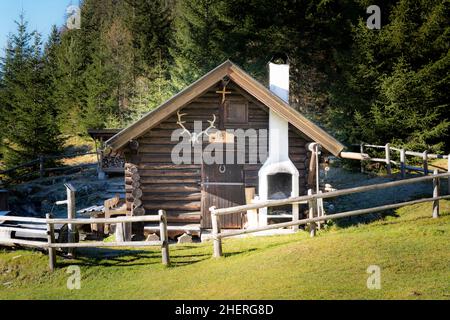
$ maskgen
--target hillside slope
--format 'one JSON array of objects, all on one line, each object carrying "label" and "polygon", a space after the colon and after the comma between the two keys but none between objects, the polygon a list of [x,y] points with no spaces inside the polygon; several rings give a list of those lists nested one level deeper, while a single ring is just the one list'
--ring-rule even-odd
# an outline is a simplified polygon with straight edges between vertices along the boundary
[{"label": "hillside slope", "polygon": [[[441,201],[442,215],[440,219],[431,219],[431,204],[422,204],[400,209],[384,220],[369,224],[342,229],[334,227],[320,233],[318,237],[311,239],[303,231],[295,235],[262,238],[232,239],[224,242],[224,251],[228,257],[217,260],[211,259],[212,244],[174,246],[170,248],[174,267],[164,268],[160,263],[160,252],[155,248],[137,251],[89,250],[83,252],[84,256],[75,261],[64,261],[59,258],[59,269],[53,274],[47,273],[47,257],[39,252],[21,251],[8,252],[0,250],[0,299],[450,299],[450,201]],[[69,265],[81,266],[82,275],[81,290],[68,291],[66,284],[69,276],[66,272]],[[366,284],[369,275],[366,271],[371,264],[381,267],[381,290],[368,290]],[[94,254],[101,254],[102,258],[93,259]]]}]

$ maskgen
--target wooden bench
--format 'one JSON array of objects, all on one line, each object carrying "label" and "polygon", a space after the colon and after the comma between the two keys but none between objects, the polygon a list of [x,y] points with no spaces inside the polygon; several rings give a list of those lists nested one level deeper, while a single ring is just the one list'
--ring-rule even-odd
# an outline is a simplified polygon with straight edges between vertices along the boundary
[{"label": "wooden bench", "polygon": [[[106,200],[104,203],[104,217],[108,219],[110,218],[122,216],[127,216],[132,214],[127,209],[126,203],[121,203],[120,198],[121,197],[117,194],[114,198]],[[105,228],[105,232],[108,233],[110,232],[110,225],[106,223]]]},{"label": "wooden bench", "polygon": [[[78,214],[84,215],[89,214],[92,219],[97,218],[112,218],[122,216],[126,216],[131,215],[131,212],[127,211],[126,204],[120,200],[120,195],[116,194],[114,197],[105,201],[103,206],[94,206],[80,210],[79,209]],[[91,224],[91,231],[103,234],[110,234],[110,224]]]}]

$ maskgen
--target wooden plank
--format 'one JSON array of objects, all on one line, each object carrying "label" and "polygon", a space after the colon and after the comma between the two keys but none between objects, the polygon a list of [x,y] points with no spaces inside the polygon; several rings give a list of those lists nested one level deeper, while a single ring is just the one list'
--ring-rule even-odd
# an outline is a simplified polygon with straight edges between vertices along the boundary
[{"label": "wooden plank", "polygon": [[147,201],[200,201],[201,199],[201,194],[199,191],[198,193],[176,194],[148,194],[144,193],[142,200]]},{"label": "wooden plank", "polygon": [[450,173],[445,173],[443,174],[439,174],[435,176],[425,176],[417,178],[407,179],[403,180],[365,186],[363,186],[326,193],[317,195],[303,196],[281,200],[273,200],[263,201],[256,204],[233,207],[233,208],[216,209],[214,213],[218,215],[223,215],[255,209],[287,205],[295,203],[301,203],[312,199],[323,198],[323,199],[332,198],[345,195],[389,188],[433,180],[435,178],[443,178],[450,177]]},{"label": "wooden plank", "polygon": [[353,160],[356,160],[365,161],[370,159],[370,156],[367,154],[362,153],[346,152],[341,152],[341,158]]},{"label": "wooden plank", "polygon": [[386,164],[387,174],[390,175],[392,174],[391,161],[390,148],[390,144],[388,143],[387,145],[386,143],[385,150]]},{"label": "wooden plank", "polygon": [[44,248],[48,248],[48,244],[45,242],[36,241],[32,241],[16,239],[11,239],[9,240],[3,239],[1,240],[0,241],[0,245],[15,246],[19,245],[24,246],[36,247],[46,249]]},{"label": "wooden plank", "polygon": [[161,243],[162,261],[163,265],[170,266],[169,242],[167,226],[167,215],[165,211],[160,209],[159,213],[160,223],[160,237]]},{"label": "wooden plank", "polygon": [[192,178],[184,177],[176,178],[178,177],[146,177],[141,179],[141,183],[144,184],[192,184],[199,183],[200,181],[200,177],[196,178],[196,177]]},{"label": "wooden plank", "polygon": [[138,167],[140,171],[145,170],[172,170],[179,171],[190,170],[194,169],[197,170],[201,170],[201,165],[196,164],[192,164],[186,165],[187,164],[176,165],[172,163],[166,164],[150,164],[140,163]]},{"label": "wooden plank", "polygon": [[[50,224],[47,224],[47,231],[46,229],[47,237],[48,248],[49,262],[49,267],[50,271],[54,271],[54,270],[56,266],[56,255],[55,250],[51,247],[53,243],[55,243],[54,225]],[[48,220],[52,219],[50,214],[46,214],[46,219]]]},{"label": "wooden plank", "polygon": [[423,199],[388,205],[373,208],[363,209],[345,212],[331,215],[327,215],[322,217],[318,217],[311,219],[305,219],[294,222],[290,222],[275,224],[267,226],[244,230],[230,231],[218,234],[217,237],[221,239],[224,238],[231,237],[258,232],[271,230],[291,227],[297,225],[305,225],[311,223],[315,223],[328,220],[332,220],[371,213],[399,208],[405,206],[445,199],[450,199],[450,195],[446,196],[442,196],[438,198],[433,198]]},{"label": "wooden plank", "polygon": [[[245,203],[245,198],[243,166],[241,165],[227,165],[223,166],[217,165],[203,165],[202,174],[202,191],[204,195],[202,206],[202,216],[203,214],[202,225],[203,228],[211,228],[211,221],[209,207],[214,206],[221,208],[224,208]],[[242,228],[242,215],[243,211],[230,216],[221,218],[221,226],[224,228]],[[225,184],[231,184],[236,183],[241,185],[222,185]],[[223,174],[221,171],[222,167],[226,170]]]},{"label": "wooden plank", "polygon": [[159,193],[157,194],[164,193],[184,193],[182,192],[191,193],[196,193],[201,191],[200,186],[196,185],[179,185],[173,186],[167,185],[161,186],[149,185],[145,184],[141,186],[142,189],[145,194],[150,194],[150,193],[154,194]]},{"label": "wooden plank", "polygon": [[39,235],[44,236],[42,235],[47,235],[47,231],[46,230],[38,229],[34,229],[22,228],[6,226],[0,226],[0,231],[5,232],[21,232],[26,233],[32,235]]},{"label": "wooden plank", "polygon": [[178,202],[173,201],[175,202],[160,202],[162,203],[152,202],[144,203],[144,208],[150,210],[155,209],[159,209],[170,210],[170,209],[182,211],[184,210],[191,211],[200,211],[201,207],[201,203],[199,202],[186,202],[182,201]]},{"label": "wooden plank", "polygon": [[167,219],[168,223],[199,223],[201,219],[201,212],[199,211],[194,212],[190,213],[173,214],[169,211],[167,214]]},{"label": "wooden plank", "polygon": [[149,177],[201,177],[201,170],[199,169],[187,169],[183,171],[177,170],[140,170],[140,174],[142,178]]},{"label": "wooden plank", "polygon": [[[317,199],[312,199],[308,201],[309,211],[309,218],[310,220],[315,218],[317,215],[317,210],[316,212],[317,206]],[[310,222],[309,225],[310,237],[315,237],[316,233],[316,223],[314,222]],[[311,196],[313,193],[312,189],[309,189],[307,194]],[[298,226],[297,224],[294,226]]]},{"label": "wooden plank", "polygon": [[144,247],[157,246],[161,246],[161,241],[133,241],[131,242],[92,242],[70,243],[60,243],[52,244],[51,248],[93,248],[108,247],[112,248],[119,247]]},{"label": "wooden plank", "polygon": [[0,216],[0,221],[5,221],[22,222],[35,223],[42,224],[46,224],[47,222],[48,221],[44,218],[37,218],[25,217],[7,216]]},{"label": "wooden plank", "polygon": [[406,176],[406,156],[405,149],[401,149],[400,154],[400,164],[401,176],[403,180]]},{"label": "wooden plank", "polygon": [[[197,232],[200,233],[201,229],[199,224],[187,224],[175,225],[171,224],[173,225],[168,225],[168,232],[175,231],[193,232]],[[145,231],[152,232],[158,232],[160,231],[159,224],[157,225],[147,225],[144,227]]]},{"label": "wooden plank", "polygon": [[[440,190],[439,192],[440,186],[440,181],[438,178],[434,178],[436,179],[433,179],[433,198],[438,199],[440,195]],[[433,213],[432,215],[434,219],[439,218],[439,200],[435,200],[434,202],[433,200]],[[437,176],[438,174],[438,169],[434,170],[434,176]]]},{"label": "wooden plank", "polygon": [[159,216],[149,216],[131,217],[127,217],[107,218],[83,219],[54,219],[48,220],[42,219],[45,221],[52,224],[66,224],[70,223],[75,225],[92,224],[112,224],[121,223],[144,222],[159,222]]},{"label": "wooden plank", "polygon": [[217,215],[213,214],[211,216],[213,235],[213,252],[214,250],[213,256],[214,258],[218,258],[222,257],[222,242],[221,237],[218,236],[221,232],[221,228],[219,218]]},{"label": "wooden plank", "polygon": [[424,175],[428,175],[429,174],[428,163],[428,151],[424,151],[423,156],[423,169]]}]

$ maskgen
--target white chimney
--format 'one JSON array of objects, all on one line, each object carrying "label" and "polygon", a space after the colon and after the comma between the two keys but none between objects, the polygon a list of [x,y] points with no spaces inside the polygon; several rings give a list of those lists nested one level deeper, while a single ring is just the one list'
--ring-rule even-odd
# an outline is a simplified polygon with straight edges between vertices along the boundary
[{"label": "white chimney", "polygon": [[[289,160],[289,142],[288,138],[289,128],[288,122],[270,110],[269,123],[269,157],[273,158],[271,162],[277,162]],[[289,103],[289,65],[285,64],[279,65],[280,64],[269,63],[270,77],[270,90],[287,103]]]},{"label": "white chimney", "polygon": [[[281,173],[289,174],[292,176],[291,197],[299,197],[299,172],[289,157],[289,122],[277,115],[274,111],[270,110],[269,119],[269,154],[268,158],[259,172],[259,197],[261,201],[269,200],[269,181],[268,176],[275,175]],[[270,90],[276,95],[287,103],[289,103],[289,64],[281,64],[269,63],[270,77]],[[259,224],[263,226],[267,225],[267,208],[259,210]],[[293,217],[298,217],[298,205],[293,205]]]}]

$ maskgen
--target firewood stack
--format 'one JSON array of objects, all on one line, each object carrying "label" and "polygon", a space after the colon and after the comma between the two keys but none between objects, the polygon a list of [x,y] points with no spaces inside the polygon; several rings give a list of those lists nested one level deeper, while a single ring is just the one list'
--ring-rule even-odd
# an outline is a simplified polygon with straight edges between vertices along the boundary
[{"label": "firewood stack", "polygon": [[[129,199],[132,203],[132,216],[145,216],[145,211],[142,199],[143,193],[140,182],[140,177],[137,166],[131,164],[127,164],[126,169],[126,178],[129,182],[131,177],[131,187],[132,185],[131,199]],[[141,240],[144,236],[143,232],[144,228],[144,223],[133,223],[132,231],[133,235],[133,240]]]},{"label": "firewood stack", "polygon": [[105,169],[111,169],[124,168],[125,164],[125,162],[124,158],[119,155],[104,155],[102,158],[102,168]]}]

